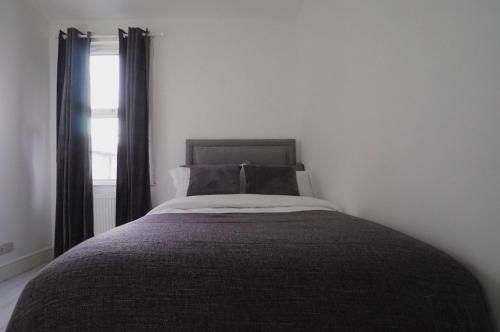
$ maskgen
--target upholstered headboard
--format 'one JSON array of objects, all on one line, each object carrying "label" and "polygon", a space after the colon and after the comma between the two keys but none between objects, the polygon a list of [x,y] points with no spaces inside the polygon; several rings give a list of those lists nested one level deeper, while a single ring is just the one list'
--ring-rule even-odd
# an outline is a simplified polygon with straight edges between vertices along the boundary
[{"label": "upholstered headboard", "polygon": [[297,169],[303,169],[303,165],[296,162],[296,144],[294,139],[188,139],[186,142],[186,165],[207,164],[239,164],[243,163],[277,165],[285,165],[296,166]]}]

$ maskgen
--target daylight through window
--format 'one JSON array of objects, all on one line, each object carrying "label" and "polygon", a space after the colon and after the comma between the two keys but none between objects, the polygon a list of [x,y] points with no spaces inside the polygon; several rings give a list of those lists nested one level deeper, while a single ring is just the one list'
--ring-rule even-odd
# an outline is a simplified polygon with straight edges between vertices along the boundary
[{"label": "daylight through window", "polygon": [[92,168],[94,184],[114,184],[116,179],[117,157],[118,135],[118,121],[117,112],[118,108],[119,70],[119,59],[118,55],[91,55],[90,60],[91,104],[92,111],[91,124],[92,156]]}]

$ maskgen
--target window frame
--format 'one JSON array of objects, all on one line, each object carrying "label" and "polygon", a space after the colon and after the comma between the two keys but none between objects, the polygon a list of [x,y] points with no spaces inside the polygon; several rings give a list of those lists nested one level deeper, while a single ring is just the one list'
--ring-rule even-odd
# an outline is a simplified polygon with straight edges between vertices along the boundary
[{"label": "window frame", "polygon": [[[91,41],[90,50],[90,56],[101,56],[112,55],[119,56],[119,45],[117,40],[102,41],[96,40],[98,41]],[[91,118],[97,118],[101,119],[108,118],[114,118],[118,119],[118,109],[110,108],[91,108]],[[93,179],[93,187],[104,186],[116,186],[116,179]]]},{"label": "window frame", "polygon": [[[117,110],[113,109],[95,109],[91,111],[96,111],[96,114],[92,114],[91,118],[94,119],[116,119],[118,120]],[[93,186],[115,186],[117,180],[115,179],[97,179],[93,178]],[[92,149],[91,151],[92,155],[94,153]]]}]

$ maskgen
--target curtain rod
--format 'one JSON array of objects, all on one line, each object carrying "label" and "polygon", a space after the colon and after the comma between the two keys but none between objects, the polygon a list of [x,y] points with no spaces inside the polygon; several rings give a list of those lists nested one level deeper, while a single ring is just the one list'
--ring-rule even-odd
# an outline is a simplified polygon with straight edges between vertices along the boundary
[{"label": "curtain rod", "polygon": [[[118,38],[118,34],[114,35],[91,35],[91,39],[116,39]],[[165,35],[165,33],[161,32],[159,33],[147,33],[148,36],[153,37],[164,37]],[[79,38],[87,38],[87,35],[85,34],[81,34],[80,33]],[[60,37],[56,36],[55,38],[57,39]],[[144,36],[147,34],[143,33],[143,37]],[[127,35],[125,32],[125,36]]]}]

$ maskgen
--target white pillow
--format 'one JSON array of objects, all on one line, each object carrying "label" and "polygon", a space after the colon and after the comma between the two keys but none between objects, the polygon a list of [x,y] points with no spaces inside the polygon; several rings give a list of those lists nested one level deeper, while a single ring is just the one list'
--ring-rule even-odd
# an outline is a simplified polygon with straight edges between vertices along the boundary
[{"label": "white pillow", "polygon": [[296,171],[296,175],[299,192],[300,196],[314,197],[314,193],[312,187],[311,181],[310,180],[310,176],[308,171]]},{"label": "white pillow", "polygon": [[190,175],[190,168],[186,167],[176,167],[178,168],[171,169],[170,172],[176,192],[175,194],[175,198],[184,197],[186,197],[189,185]]},{"label": "white pillow", "polygon": [[[189,185],[190,175],[190,168],[186,167],[179,167],[170,170],[170,174],[173,180],[173,183],[176,191],[175,198],[182,197],[186,197]],[[314,193],[311,184],[309,172],[305,171],[297,171],[296,174],[297,182],[300,196],[314,197]],[[244,194],[245,182],[245,178],[243,174],[243,167],[242,172],[240,179],[241,188],[240,192]]]}]

